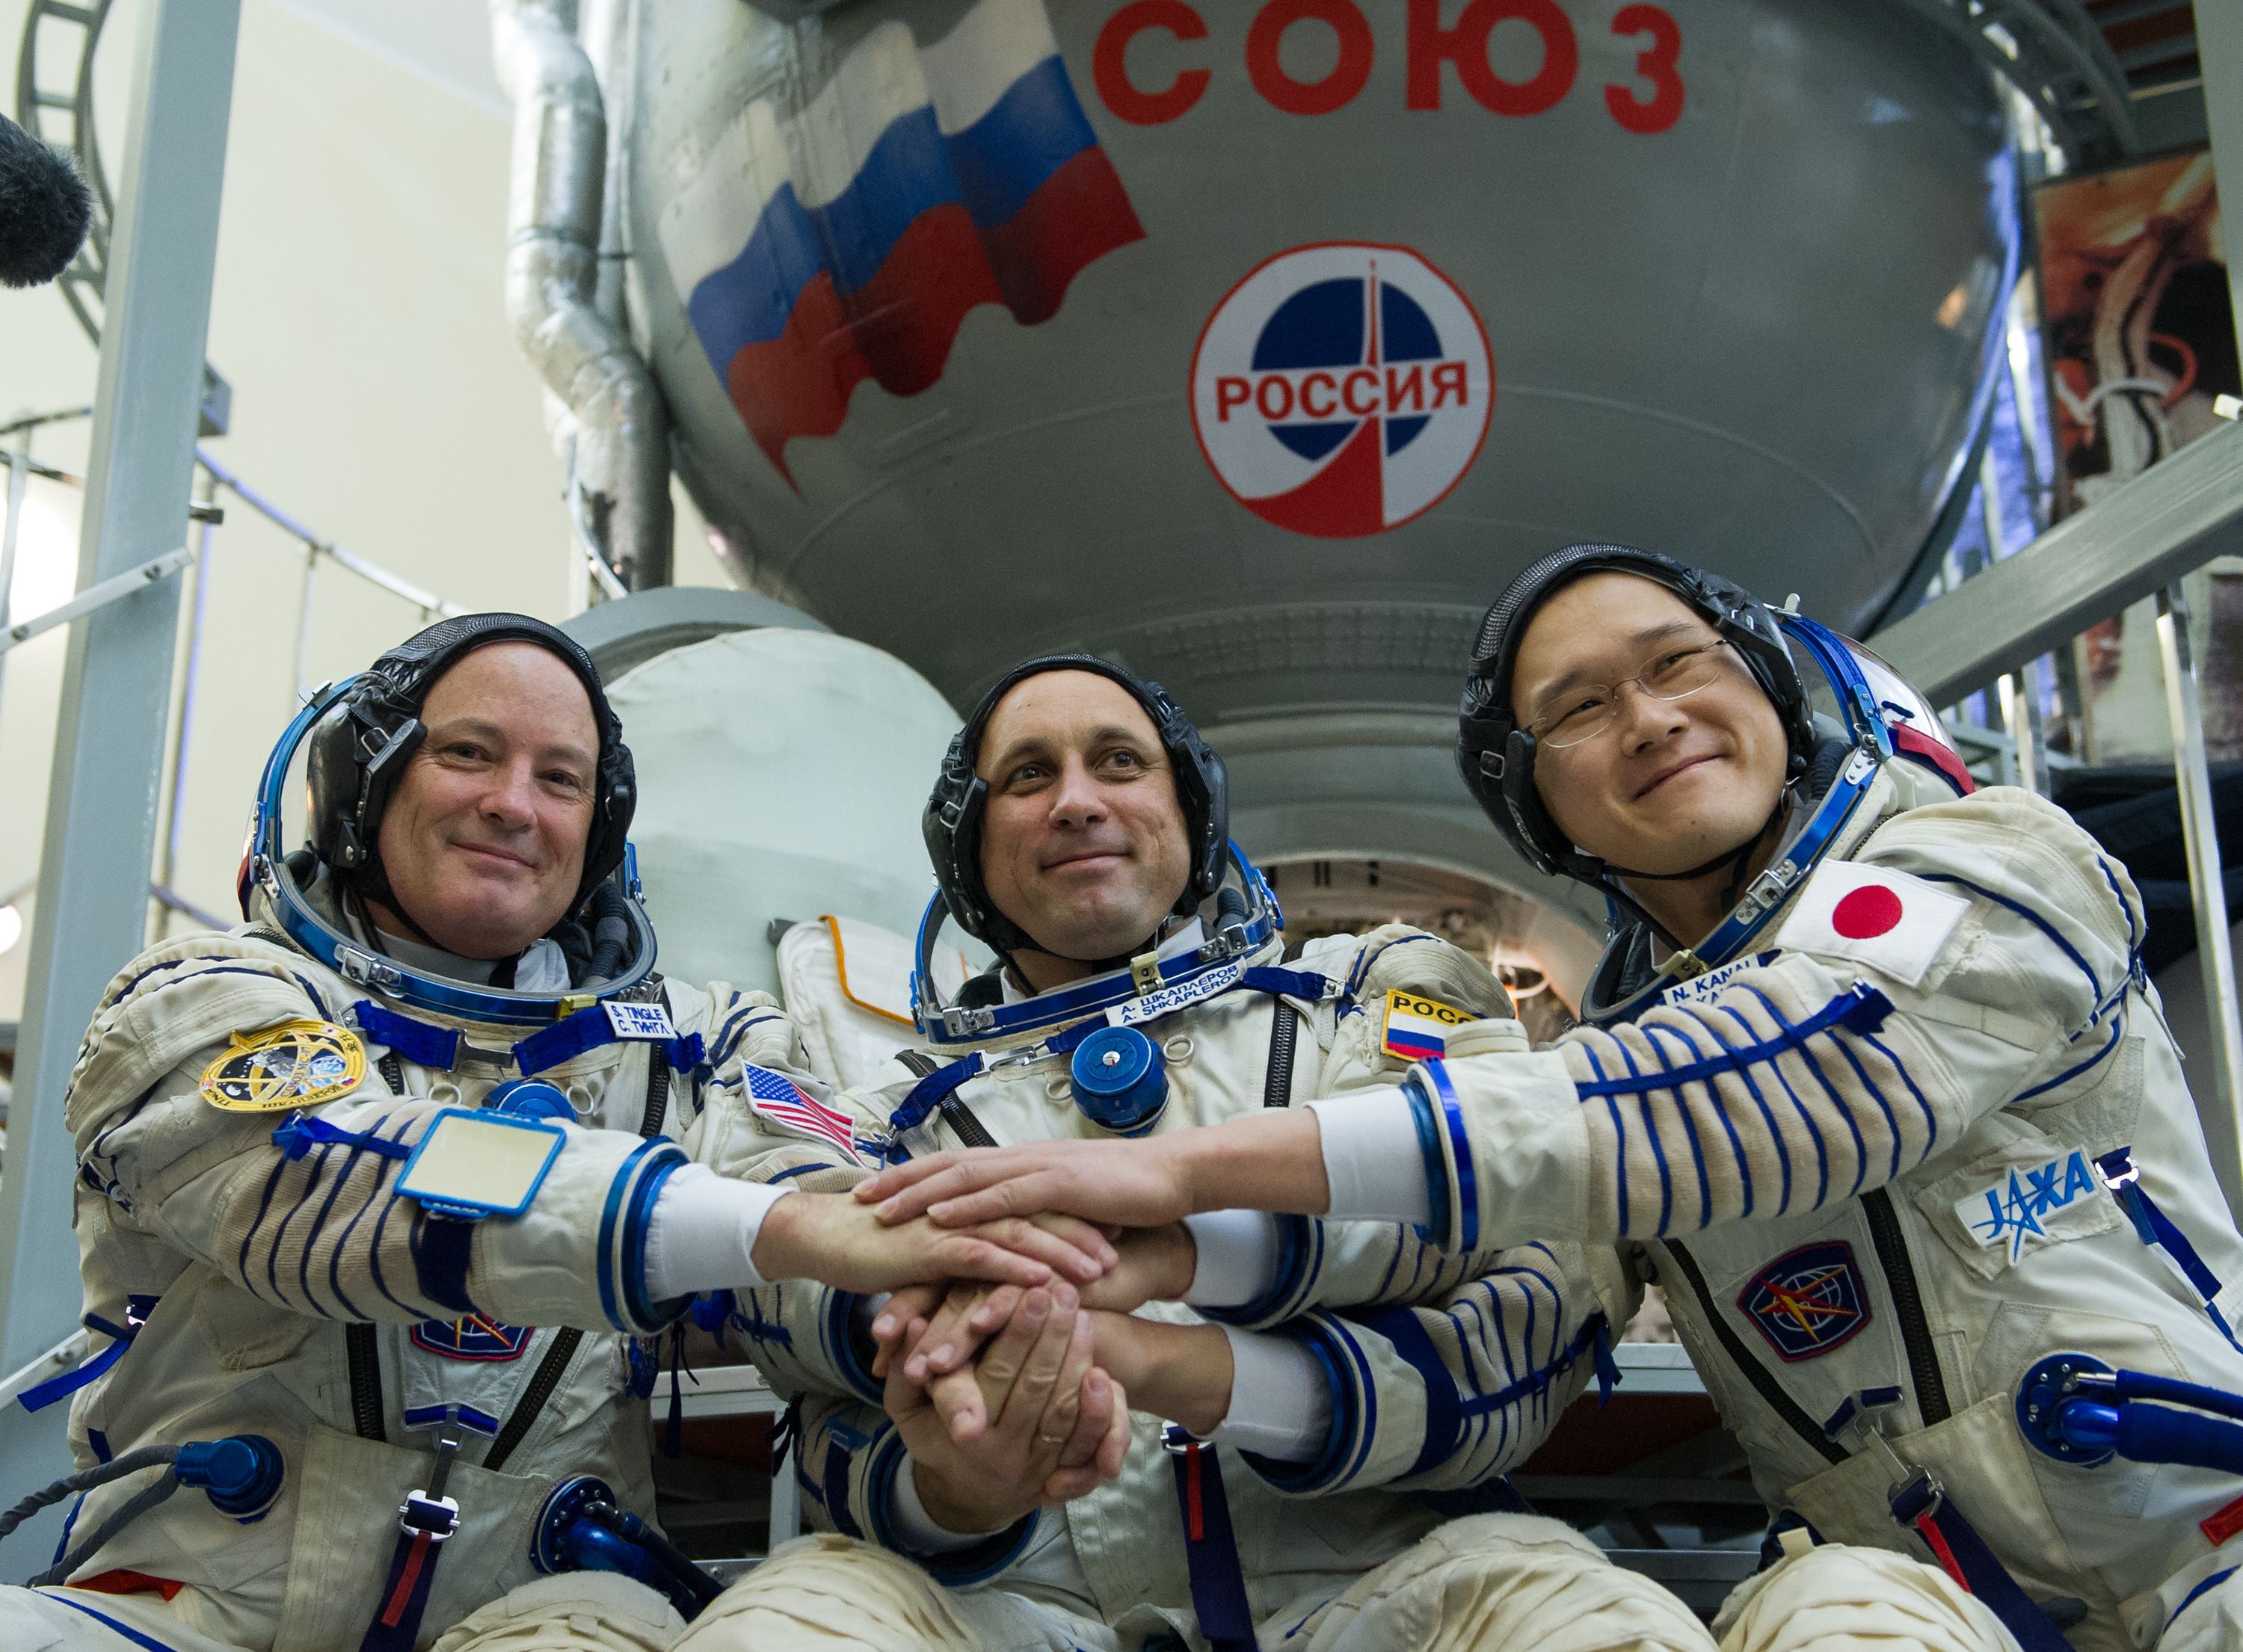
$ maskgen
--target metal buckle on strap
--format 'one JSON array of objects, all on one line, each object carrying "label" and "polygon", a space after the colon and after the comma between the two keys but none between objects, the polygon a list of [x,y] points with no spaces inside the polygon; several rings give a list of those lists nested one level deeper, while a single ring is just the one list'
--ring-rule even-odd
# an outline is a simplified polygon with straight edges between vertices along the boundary
[{"label": "metal buckle on strap", "polygon": [[409,1535],[427,1535],[432,1542],[441,1544],[455,1535],[461,1523],[458,1501],[448,1496],[432,1496],[424,1490],[414,1490],[399,1508],[401,1529]]},{"label": "metal buckle on strap", "polygon": [[1149,950],[1130,959],[1129,964],[1134,992],[1141,997],[1157,991],[1162,984],[1159,956],[1156,950]]},{"label": "metal buckle on strap", "polygon": [[358,985],[369,986],[386,992],[401,992],[405,984],[405,977],[394,965],[376,956],[347,944],[336,947],[336,969],[348,980]]},{"label": "metal buckle on strap", "polygon": [[1790,858],[1784,858],[1766,870],[1751,882],[1735,910],[1735,917],[1747,922],[1766,910],[1772,910],[1782,903],[1800,876],[1800,870]]},{"label": "metal buckle on strap", "polygon": [[459,1504],[443,1493],[461,1444],[456,1434],[441,1434],[436,1445],[436,1464],[428,1489],[414,1489],[398,1508],[401,1531],[409,1535],[426,1536],[434,1544],[441,1544],[456,1533],[460,1524]]},{"label": "metal buckle on strap", "polygon": [[987,1008],[964,1008],[946,1006],[940,1011],[945,1031],[950,1038],[960,1039],[985,1037],[994,1031],[995,1025],[994,1012]]},{"label": "metal buckle on strap", "polygon": [[1174,1456],[1186,1456],[1207,1445],[1178,1425],[1170,1423],[1164,1425],[1160,1441],[1164,1451]]},{"label": "metal buckle on strap", "polygon": [[1896,1475],[1888,1494],[1896,1498],[1903,1489],[1921,1478],[1928,1487],[1930,1501],[1927,1507],[1935,1510],[1943,1497],[1943,1487],[1923,1469],[1903,1458],[1883,1433],[1880,1415],[1904,1403],[1905,1394],[1898,1386],[1862,1390],[1850,1396],[1824,1425],[1825,1436],[1835,1440],[1854,1436],[1883,1456]]}]

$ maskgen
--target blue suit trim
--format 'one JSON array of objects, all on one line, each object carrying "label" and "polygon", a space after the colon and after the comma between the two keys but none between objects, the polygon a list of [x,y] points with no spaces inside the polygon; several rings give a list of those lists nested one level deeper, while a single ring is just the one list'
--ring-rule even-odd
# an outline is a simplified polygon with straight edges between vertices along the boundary
[{"label": "blue suit trim", "polygon": [[50,1589],[37,1591],[46,1598],[79,1612],[103,1624],[135,1646],[154,1652],[178,1652],[171,1644],[158,1640],[71,1598]]},{"label": "blue suit trim", "polygon": [[1425,1427],[1422,1448],[1404,1477],[1418,1476],[1437,1466],[1454,1451],[1462,1433],[1464,1409],[1455,1381],[1442,1361],[1425,1326],[1411,1308],[1399,1307],[1355,1317],[1365,1328],[1384,1337],[1418,1374],[1425,1394]]},{"label": "blue suit trim", "polygon": [[1420,1064],[1439,1094],[1440,1111],[1446,1126],[1454,1164],[1458,1203],[1456,1216],[1458,1249],[1468,1252],[1477,1247],[1478,1239],[1478,1214],[1476,1184],[1469,1139],[1458,1099],[1445,1073],[1445,1064],[1438,1059]]}]

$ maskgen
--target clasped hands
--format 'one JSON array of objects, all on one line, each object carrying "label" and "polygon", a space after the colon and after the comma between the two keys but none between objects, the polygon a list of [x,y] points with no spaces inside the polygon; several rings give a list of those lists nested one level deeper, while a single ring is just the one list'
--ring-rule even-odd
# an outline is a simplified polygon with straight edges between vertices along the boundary
[{"label": "clasped hands", "polygon": [[1322,1212],[1330,1199],[1313,1116],[1294,1111],[1130,1141],[1058,1141],[941,1153],[883,1170],[845,1193],[791,1196],[772,1206],[754,1260],[765,1277],[811,1277],[853,1292],[895,1291],[872,1324],[884,1404],[909,1447],[919,1501],[939,1526],[958,1534],[1000,1531],[1034,1508],[1069,1501],[1121,1472],[1132,1406],[1205,1435],[1229,1414],[1233,1369],[1229,1338],[1218,1326],[1169,1324],[1135,1314],[1145,1303],[1183,1297],[1197,1261],[1183,1215],[1227,1206]]},{"label": "clasped hands", "polygon": [[1229,1340],[1219,1326],[1167,1324],[1132,1314],[1144,1302],[1180,1298],[1189,1286],[1196,1260],[1191,1236],[1179,1223],[1111,1235],[1115,1262],[1099,1279],[1079,1288],[1063,1280],[1043,1286],[968,1281],[905,1286],[884,1303],[872,1324],[886,1407],[906,1441],[920,1503],[937,1525],[958,1534],[1000,1531],[1034,1508],[1064,1503],[1119,1475],[1128,1445],[1131,1407],[1167,1417],[1199,1434],[1212,1430],[1228,1412],[1232,1374]]}]

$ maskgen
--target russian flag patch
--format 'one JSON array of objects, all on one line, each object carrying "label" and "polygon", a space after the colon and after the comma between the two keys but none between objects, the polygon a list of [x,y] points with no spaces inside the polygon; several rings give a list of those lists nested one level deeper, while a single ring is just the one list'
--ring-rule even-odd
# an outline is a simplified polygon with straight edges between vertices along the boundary
[{"label": "russian flag patch", "polygon": [[1383,1046],[1385,1052],[1409,1062],[1436,1058],[1444,1056],[1447,1032],[1475,1017],[1440,1001],[1399,991],[1388,991]]},{"label": "russian flag patch", "polygon": [[1889,868],[1834,859],[1823,862],[1809,878],[1775,937],[1775,947],[1853,961],[1870,967],[1909,987],[1919,985],[1970,907],[1969,901],[1923,879]]},{"label": "russian flag patch", "polygon": [[854,1162],[859,1162],[849,1116],[818,1101],[778,1072],[749,1064],[743,1068],[744,1083],[752,1111],[788,1132],[818,1138],[839,1148]]}]

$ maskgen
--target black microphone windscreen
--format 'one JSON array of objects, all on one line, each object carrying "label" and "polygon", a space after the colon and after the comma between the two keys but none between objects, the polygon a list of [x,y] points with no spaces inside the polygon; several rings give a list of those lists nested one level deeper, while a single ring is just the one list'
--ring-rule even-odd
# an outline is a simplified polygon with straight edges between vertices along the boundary
[{"label": "black microphone windscreen", "polygon": [[68,157],[0,115],[0,285],[24,288],[52,280],[68,267],[86,237],[92,209],[91,192]]}]

